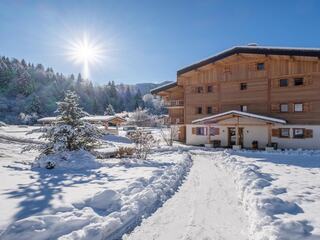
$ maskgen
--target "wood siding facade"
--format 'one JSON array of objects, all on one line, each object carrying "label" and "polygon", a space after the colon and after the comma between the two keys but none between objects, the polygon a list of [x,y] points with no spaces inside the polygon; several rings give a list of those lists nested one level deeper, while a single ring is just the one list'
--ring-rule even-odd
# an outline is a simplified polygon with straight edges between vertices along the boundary
[{"label": "wood siding facade", "polygon": [[[169,114],[172,119],[180,118],[180,123],[189,124],[194,120],[215,114],[231,110],[242,110],[241,107],[245,106],[248,112],[273,117],[285,119],[290,124],[320,124],[320,61],[318,57],[314,57],[250,54],[236,54],[182,74],[178,75],[177,80],[178,86],[160,93],[166,101],[171,100],[183,100],[184,104],[179,108],[169,107]],[[288,111],[281,112],[281,104],[287,104]],[[280,85],[280,81],[287,82],[286,86]],[[294,104],[302,104],[302,111],[300,111],[299,106]]]}]

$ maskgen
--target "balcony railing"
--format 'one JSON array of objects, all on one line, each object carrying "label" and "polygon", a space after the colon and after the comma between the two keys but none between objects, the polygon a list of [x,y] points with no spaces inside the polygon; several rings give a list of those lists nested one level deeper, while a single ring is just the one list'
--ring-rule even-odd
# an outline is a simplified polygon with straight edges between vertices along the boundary
[{"label": "balcony railing", "polygon": [[184,105],[184,101],[182,100],[167,100],[169,101],[165,101],[165,107],[183,107]]}]

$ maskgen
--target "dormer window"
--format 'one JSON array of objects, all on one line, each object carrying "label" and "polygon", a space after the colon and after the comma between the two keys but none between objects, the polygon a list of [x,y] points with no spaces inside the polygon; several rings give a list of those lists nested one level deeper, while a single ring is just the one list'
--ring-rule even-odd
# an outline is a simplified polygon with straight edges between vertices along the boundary
[{"label": "dormer window", "polygon": [[256,66],[258,71],[264,70],[265,68],[265,67],[264,63],[257,63],[257,65]]}]

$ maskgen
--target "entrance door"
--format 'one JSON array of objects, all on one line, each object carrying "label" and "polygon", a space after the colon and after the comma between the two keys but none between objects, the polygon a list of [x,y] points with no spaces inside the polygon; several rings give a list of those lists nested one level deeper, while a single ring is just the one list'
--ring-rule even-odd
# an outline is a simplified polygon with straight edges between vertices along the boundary
[{"label": "entrance door", "polygon": [[[228,130],[228,146],[231,147],[234,145],[236,145],[236,128],[234,127],[229,127]],[[238,128],[239,141],[239,145],[243,146],[243,128]]]},{"label": "entrance door", "polygon": [[234,127],[229,127],[228,130],[228,146],[231,147],[236,144],[236,128]]}]

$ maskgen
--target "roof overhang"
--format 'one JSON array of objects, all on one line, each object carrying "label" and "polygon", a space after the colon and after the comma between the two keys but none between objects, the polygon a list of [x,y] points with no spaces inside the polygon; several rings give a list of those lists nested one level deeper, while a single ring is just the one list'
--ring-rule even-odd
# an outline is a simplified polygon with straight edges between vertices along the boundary
[{"label": "roof overhang", "polygon": [[320,57],[320,48],[296,48],[274,47],[252,46],[235,46],[235,47],[228,49],[213,56],[181,69],[177,71],[177,76],[181,75],[188,72],[199,68],[204,66],[215,62],[235,54],[241,54],[239,53],[248,54],[252,54],[275,55],[297,56],[316,57]]},{"label": "roof overhang", "polygon": [[160,92],[165,91],[171,88],[173,88],[177,86],[177,82],[173,82],[166,84],[150,90],[150,93],[153,94],[158,94]]},{"label": "roof overhang", "polygon": [[265,115],[261,115],[245,112],[238,111],[232,110],[234,111],[229,111],[221,113],[207,117],[199,119],[192,121],[193,124],[201,124],[212,123],[216,123],[223,120],[236,117],[240,117],[247,118],[255,119],[268,123],[276,124],[274,123],[281,124],[285,124],[288,122],[287,121],[282,119],[264,116]]}]

